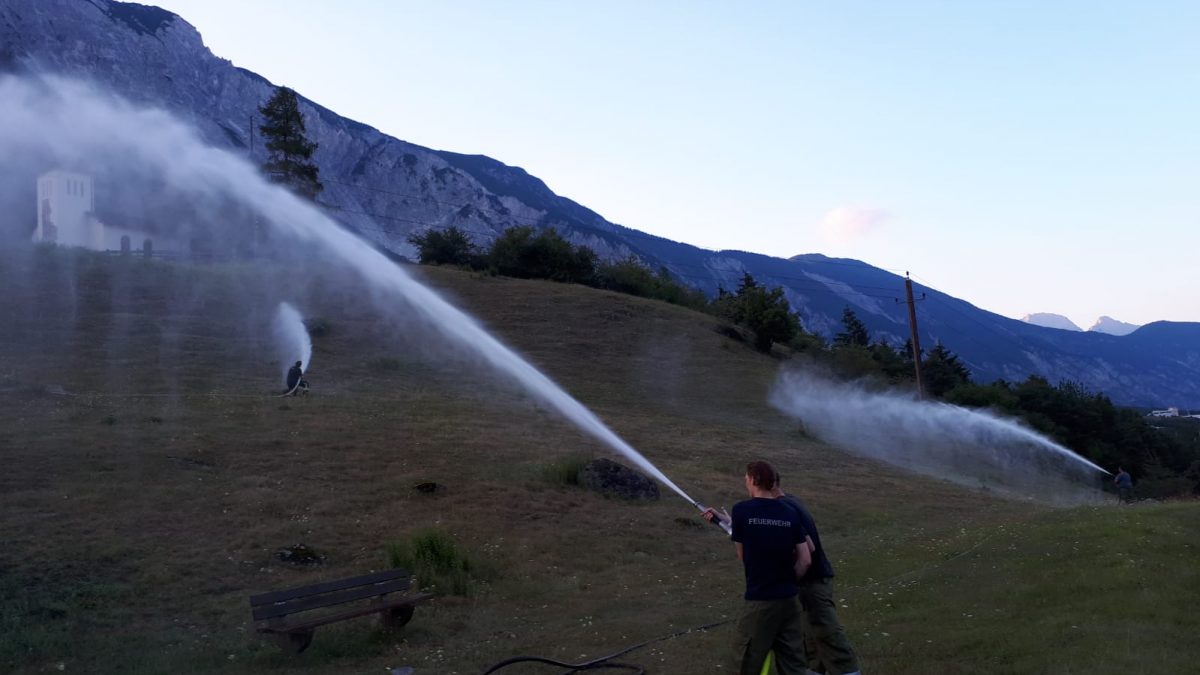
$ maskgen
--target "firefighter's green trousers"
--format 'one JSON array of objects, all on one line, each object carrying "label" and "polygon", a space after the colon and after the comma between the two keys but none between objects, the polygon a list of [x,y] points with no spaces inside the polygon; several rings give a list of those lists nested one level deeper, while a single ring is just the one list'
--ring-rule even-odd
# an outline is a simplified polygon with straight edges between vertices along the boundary
[{"label": "firefighter's green trousers", "polygon": [[768,601],[746,601],[742,616],[737,626],[734,656],[740,675],[760,675],[768,653],[773,650],[776,672],[780,675],[803,675],[805,671],[805,653],[802,629],[803,615],[798,599],[794,597],[788,599]]},{"label": "firefighter's green trousers", "polygon": [[812,671],[837,675],[860,671],[857,659],[837,616],[833,588],[831,578],[801,583],[799,598],[804,610],[803,628],[807,667]]}]

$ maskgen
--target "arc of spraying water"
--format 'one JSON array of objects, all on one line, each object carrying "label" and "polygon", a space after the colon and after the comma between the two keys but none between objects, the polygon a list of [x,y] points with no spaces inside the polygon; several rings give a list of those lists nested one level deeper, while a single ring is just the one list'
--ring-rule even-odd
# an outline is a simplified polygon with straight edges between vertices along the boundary
[{"label": "arc of spraying water", "polygon": [[241,157],[204,144],[192,129],[162,110],[139,108],[115,96],[99,92],[88,85],[54,76],[41,77],[32,82],[10,76],[0,79],[0,144],[22,148],[51,149],[63,161],[82,156],[118,157],[150,167],[175,188],[194,195],[199,201],[216,193],[232,197],[256,211],[281,234],[321,245],[333,258],[368,282],[400,297],[441,333],[520,386],[573,424],[626,458],[691,504],[699,505],[637,450],[624,441],[588,409],[471,319],[358,237],[345,230],[308,203],[279,186],[268,183],[254,166]]}]

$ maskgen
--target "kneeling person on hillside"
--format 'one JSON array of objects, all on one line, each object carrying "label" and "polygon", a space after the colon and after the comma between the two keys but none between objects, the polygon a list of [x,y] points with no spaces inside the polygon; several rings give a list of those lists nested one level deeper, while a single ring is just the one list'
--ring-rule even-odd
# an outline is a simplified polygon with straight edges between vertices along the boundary
[{"label": "kneeling person on hillside", "polygon": [[297,395],[301,393],[307,393],[308,389],[308,382],[301,378],[303,377],[302,361],[297,361],[288,372],[286,382],[287,389],[285,394]]},{"label": "kneeling person on hillside", "polygon": [[[802,613],[797,597],[797,580],[807,572],[811,559],[805,532],[794,509],[770,496],[776,473],[766,462],[752,462],[747,467],[744,483],[751,498],[733,506],[731,517],[732,536],[738,556],[743,563],[746,580],[745,607],[737,628],[737,638],[734,646],[738,672],[742,675],[760,675],[769,652],[774,651],[778,675],[801,675],[805,673]],[[719,516],[710,508],[703,516],[710,521]]]}]

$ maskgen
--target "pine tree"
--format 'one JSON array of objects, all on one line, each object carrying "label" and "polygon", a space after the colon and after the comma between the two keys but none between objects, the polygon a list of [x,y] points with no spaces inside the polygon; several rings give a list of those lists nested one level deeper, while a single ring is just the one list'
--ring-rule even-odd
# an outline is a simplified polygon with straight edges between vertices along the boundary
[{"label": "pine tree", "polygon": [[288,87],[278,87],[273,95],[259,110],[265,122],[259,127],[270,155],[263,168],[273,182],[285,185],[295,193],[312,200],[324,189],[319,179],[319,168],[311,160],[318,144],[307,139],[304,119],[299,109],[297,94]]},{"label": "pine tree", "polygon": [[742,295],[759,287],[758,283],[749,272],[744,272],[743,277],[739,285],[738,294]]},{"label": "pine tree", "polygon": [[956,354],[938,342],[922,363],[922,372],[926,392],[935,397],[940,398],[959,385],[971,383],[970,370],[961,362]]},{"label": "pine tree", "polygon": [[835,336],[834,345],[867,347],[871,344],[868,330],[850,307],[844,307],[842,322],[844,331]]},{"label": "pine tree", "polygon": [[901,354],[885,341],[881,339],[870,347],[872,357],[882,372],[894,383],[902,380],[911,379],[913,372],[911,363],[906,361]]},{"label": "pine tree", "polygon": [[799,318],[793,313],[781,287],[769,289],[755,280],[750,274],[745,273],[735,295],[721,289],[713,307],[717,314],[749,328],[754,332],[756,349],[769,354],[773,343],[786,344],[801,331]]}]

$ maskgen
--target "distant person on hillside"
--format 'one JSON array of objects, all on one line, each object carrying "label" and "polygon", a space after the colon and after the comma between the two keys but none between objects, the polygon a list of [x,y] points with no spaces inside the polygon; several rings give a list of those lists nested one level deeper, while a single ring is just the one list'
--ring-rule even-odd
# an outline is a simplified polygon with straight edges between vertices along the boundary
[{"label": "distant person on hillside", "polygon": [[836,613],[836,605],[832,582],[835,573],[823,547],[815,522],[805,505],[796,497],[783,492],[780,479],[777,474],[772,496],[795,510],[808,537],[808,543],[812,557],[812,564],[799,580],[799,597],[804,613],[804,640],[806,651],[807,667],[811,673],[835,675],[859,675],[860,669],[856,656]]},{"label": "distant person on hillside", "polygon": [[301,378],[303,377],[302,361],[297,361],[288,372],[286,382],[287,389],[285,394],[297,395],[301,393],[307,393],[308,389],[308,382]]},{"label": "distant person on hillside", "polygon": [[[746,583],[744,610],[738,624],[734,652],[739,675],[760,675],[770,652],[774,651],[774,663],[779,675],[805,675],[803,627],[803,617],[798,598],[797,580],[805,575],[812,561],[807,532],[803,528],[795,508],[770,496],[777,472],[766,462],[751,462],[747,467],[743,482],[751,499],[735,504],[731,515],[732,539],[744,568]],[[702,516],[710,522],[721,517],[710,507]]]},{"label": "distant person on hillside", "polygon": [[1131,503],[1132,499],[1133,483],[1131,475],[1120,466],[1119,471],[1114,480],[1116,487],[1117,485],[1119,502],[1125,504]]}]

